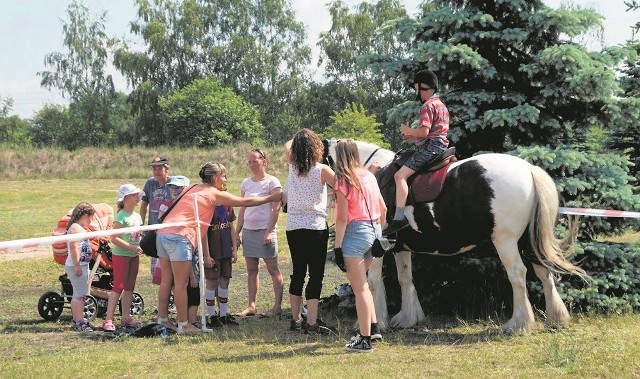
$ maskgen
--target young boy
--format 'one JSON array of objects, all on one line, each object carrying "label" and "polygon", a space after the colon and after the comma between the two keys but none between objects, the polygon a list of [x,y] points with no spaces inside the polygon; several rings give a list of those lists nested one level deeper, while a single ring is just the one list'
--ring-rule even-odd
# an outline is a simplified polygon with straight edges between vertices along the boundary
[{"label": "young boy", "polygon": [[416,141],[418,145],[414,153],[396,173],[394,177],[396,185],[396,208],[393,220],[383,232],[384,236],[393,234],[408,225],[404,212],[409,189],[407,179],[418,170],[430,163],[433,159],[446,150],[448,146],[449,114],[448,109],[435,94],[438,90],[438,77],[432,72],[425,69],[416,73],[413,81],[413,85],[416,92],[418,101],[422,102],[418,127],[414,129],[405,124],[401,124],[400,131],[405,141]]},{"label": "young boy", "polygon": [[[209,314],[209,327],[219,327],[225,325],[239,325],[228,309],[228,289],[230,280],[232,276],[232,263],[237,262],[237,250],[238,242],[233,223],[237,219],[232,206],[216,205],[211,225],[208,230],[208,245],[204,250],[206,289],[205,296]],[[220,164],[216,164],[213,183],[214,187],[221,191],[226,191],[226,184],[227,180],[225,167]],[[219,312],[216,316],[215,307],[215,301],[217,297]]]}]

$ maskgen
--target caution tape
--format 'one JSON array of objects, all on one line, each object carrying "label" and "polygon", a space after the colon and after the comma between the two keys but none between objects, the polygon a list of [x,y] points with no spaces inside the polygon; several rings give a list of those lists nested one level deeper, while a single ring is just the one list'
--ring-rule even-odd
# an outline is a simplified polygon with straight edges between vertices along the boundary
[{"label": "caution tape", "polygon": [[600,217],[606,217],[629,218],[640,218],[640,212],[636,212],[613,210],[607,210],[587,208],[569,208],[561,207],[559,209],[559,213],[567,215],[580,215]]},{"label": "caution tape", "polygon": [[172,223],[148,225],[144,226],[120,228],[100,231],[81,233],[76,233],[65,235],[44,237],[18,240],[0,242],[0,251],[12,249],[19,249],[50,245],[55,243],[62,242],[76,241],[100,237],[104,237],[121,234],[160,229],[169,227],[184,226],[192,224],[194,222],[179,222],[177,223]]}]

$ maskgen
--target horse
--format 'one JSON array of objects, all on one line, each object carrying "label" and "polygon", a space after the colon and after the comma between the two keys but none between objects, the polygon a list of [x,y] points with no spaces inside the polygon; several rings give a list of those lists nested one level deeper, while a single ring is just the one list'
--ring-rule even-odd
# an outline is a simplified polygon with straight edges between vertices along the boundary
[{"label": "horse", "polygon": [[[572,264],[569,260],[577,233],[577,227],[570,221],[569,233],[562,239],[556,238],[554,232],[559,206],[559,198],[554,181],[543,169],[520,158],[508,154],[488,153],[457,161],[447,166],[441,193],[432,202],[407,205],[404,210],[410,226],[398,231],[394,253],[402,297],[401,309],[390,321],[390,327],[409,328],[425,320],[425,315],[419,302],[412,275],[411,253],[446,255],[465,253],[484,243],[491,243],[506,271],[513,293],[513,312],[510,319],[501,326],[504,333],[529,332],[536,323],[526,287],[526,262],[531,263],[544,291],[547,325],[554,327],[560,326],[570,319],[569,313],[556,288],[554,280],[560,275],[571,274],[589,278],[584,270]],[[400,167],[394,161],[395,153],[372,144],[356,140],[361,161],[369,167],[376,159],[383,168],[375,174],[386,204],[391,210],[395,205],[393,173]],[[389,325],[384,284],[382,280],[382,258],[375,258],[370,268],[368,279],[373,296],[378,323],[384,329]],[[335,157],[335,146],[338,140],[332,139],[326,141],[329,164]]]}]

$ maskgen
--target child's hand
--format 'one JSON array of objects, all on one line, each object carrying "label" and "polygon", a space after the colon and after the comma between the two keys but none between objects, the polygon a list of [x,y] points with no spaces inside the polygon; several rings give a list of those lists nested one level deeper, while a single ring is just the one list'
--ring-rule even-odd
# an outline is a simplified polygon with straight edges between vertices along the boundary
[{"label": "child's hand", "polygon": [[214,260],[209,256],[205,256],[204,259],[204,265],[206,268],[210,268],[213,267],[214,263]]},{"label": "child's hand", "polygon": [[82,266],[76,265],[74,268],[74,272],[77,277],[82,276],[83,271],[81,267]]},{"label": "child's hand", "polygon": [[232,249],[232,254],[231,261],[232,263],[236,263],[237,261],[237,248],[234,247],[233,251]]}]

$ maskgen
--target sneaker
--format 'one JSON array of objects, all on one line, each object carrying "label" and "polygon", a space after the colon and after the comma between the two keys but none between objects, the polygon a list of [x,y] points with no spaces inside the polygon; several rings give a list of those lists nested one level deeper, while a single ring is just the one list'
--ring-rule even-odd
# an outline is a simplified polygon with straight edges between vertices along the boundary
[{"label": "sneaker", "polygon": [[306,324],[303,318],[297,321],[292,318],[291,317],[289,330],[298,332],[302,333],[306,328]]},{"label": "sneaker", "polygon": [[93,329],[91,325],[87,322],[79,323],[73,322],[71,329],[75,331],[88,333],[93,332]]},{"label": "sneaker", "polygon": [[345,345],[345,349],[346,351],[355,352],[372,352],[373,350],[372,346],[370,341],[364,338],[360,337],[355,340]]},{"label": "sneaker", "polygon": [[326,325],[322,320],[318,319],[316,323],[312,325],[307,324],[305,331],[306,334],[315,335],[330,335],[332,334],[337,335],[337,328]]},{"label": "sneaker", "polygon": [[229,325],[238,326],[239,324],[231,314],[227,314],[227,315],[219,317],[219,321],[224,325]]},{"label": "sneaker", "polygon": [[113,320],[104,320],[102,326],[103,331],[106,332],[115,332],[115,328],[116,329],[112,321]]},{"label": "sneaker", "polygon": [[393,220],[382,232],[382,236],[385,237],[396,233],[400,230],[405,228],[406,227],[410,225],[405,217],[403,220]]},{"label": "sneaker", "polygon": [[[377,323],[373,324],[372,322],[371,327],[371,342],[377,342],[382,340],[383,338],[379,327]],[[360,333],[358,332],[357,331],[355,336],[351,337],[350,341],[354,341],[361,337]]]},{"label": "sneaker", "polygon": [[207,325],[206,326],[210,328],[216,328],[223,327],[224,325],[220,320],[220,318],[219,317],[214,315],[215,316],[210,316],[207,321]]}]

